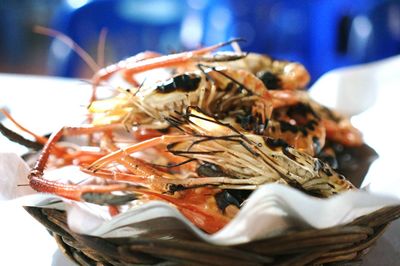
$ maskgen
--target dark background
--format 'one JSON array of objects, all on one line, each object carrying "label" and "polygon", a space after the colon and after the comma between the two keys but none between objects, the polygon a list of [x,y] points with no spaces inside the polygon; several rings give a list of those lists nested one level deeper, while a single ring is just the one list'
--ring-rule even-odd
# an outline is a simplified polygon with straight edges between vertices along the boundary
[{"label": "dark background", "polygon": [[50,37],[35,33],[32,27],[39,25],[47,27],[63,32],[84,48],[96,60],[98,38],[102,29],[108,30],[105,54],[106,65],[144,50],[153,50],[165,53],[184,50],[228,40],[233,37],[243,37],[247,42],[240,44],[243,50],[270,54],[279,58],[301,61],[309,69],[314,80],[327,71],[334,68],[368,62],[398,54],[400,50],[400,0],[337,0],[333,1],[317,0],[296,1],[292,0],[257,0],[251,1],[227,0],[38,0],[0,0],[0,72],[64,76],[69,77],[88,77],[93,73],[68,47]]}]

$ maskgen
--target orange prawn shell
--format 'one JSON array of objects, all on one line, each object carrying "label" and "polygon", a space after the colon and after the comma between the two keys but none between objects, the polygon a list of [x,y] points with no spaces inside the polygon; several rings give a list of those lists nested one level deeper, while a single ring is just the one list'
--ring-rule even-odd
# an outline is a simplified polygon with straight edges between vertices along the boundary
[{"label": "orange prawn shell", "polygon": [[189,220],[195,225],[206,232],[210,234],[214,233],[222,229],[230,220],[230,218],[224,215],[219,209],[214,196],[222,190],[204,187],[203,187],[201,188],[190,189],[178,192],[173,195],[169,195],[145,192],[149,197],[151,199],[157,200],[161,199],[171,203]]}]

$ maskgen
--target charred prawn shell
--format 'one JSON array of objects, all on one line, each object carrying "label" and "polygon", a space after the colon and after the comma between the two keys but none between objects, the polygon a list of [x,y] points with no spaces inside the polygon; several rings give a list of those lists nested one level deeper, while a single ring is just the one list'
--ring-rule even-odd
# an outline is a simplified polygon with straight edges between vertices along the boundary
[{"label": "charred prawn shell", "polygon": [[[229,117],[247,112],[257,118],[258,124],[262,125],[270,117],[272,110],[272,104],[269,94],[262,81],[248,71],[227,69],[223,67],[206,66],[198,64],[198,71],[178,74],[167,80],[153,83],[149,81],[135,90],[123,91],[114,98],[93,102],[89,109],[93,114],[95,124],[109,123],[111,117],[113,123],[122,123],[125,127],[142,126],[147,128],[160,129],[170,127],[167,120],[177,112],[182,112],[189,106],[198,106],[208,115],[215,116],[219,118]],[[103,112],[102,105],[113,106],[112,111]]]},{"label": "charred prawn shell", "polygon": [[257,77],[262,81],[269,90],[277,90],[282,89],[282,82],[280,78],[275,74],[270,71],[262,71],[257,73]]},{"label": "charred prawn shell", "polygon": [[165,81],[158,83],[156,87],[156,91],[163,94],[165,93],[169,93],[177,91],[186,92],[191,92],[197,90],[200,83],[201,79],[202,78],[197,75],[193,74],[183,74],[176,76]]},{"label": "charred prawn shell", "polygon": [[167,147],[171,154],[197,160],[208,166],[204,166],[207,171],[201,170],[201,175],[206,175],[190,182],[191,186],[203,184],[221,188],[238,189],[253,189],[265,183],[275,182],[288,184],[314,195],[326,197],[355,187],[341,175],[337,173],[327,164],[320,160],[293,148],[283,140],[247,133],[242,133],[236,130],[233,126],[199,112],[199,108],[192,108],[179,118],[175,118],[175,124],[179,124],[180,129],[187,134],[193,135],[193,140],[172,143]]},{"label": "charred prawn shell", "polygon": [[233,205],[238,208],[240,208],[241,203],[240,202],[231,192],[227,190],[223,190],[215,195],[215,198],[218,206],[220,210],[224,212],[227,206],[232,205]]}]

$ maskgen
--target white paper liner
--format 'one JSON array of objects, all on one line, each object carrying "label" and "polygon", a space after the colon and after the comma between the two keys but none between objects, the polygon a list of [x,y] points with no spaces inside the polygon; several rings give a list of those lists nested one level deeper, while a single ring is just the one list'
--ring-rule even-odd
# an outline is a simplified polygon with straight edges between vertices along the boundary
[{"label": "white paper liner", "polygon": [[[166,216],[176,221],[174,230],[185,230],[201,239],[210,243],[221,245],[231,245],[249,242],[257,239],[266,238],[279,235],[296,228],[314,228],[321,229],[348,223],[361,216],[387,206],[400,204],[400,198],[370,193],[362,190],[346,192],[328,199],[322,199],[310,196],[290,187],[277,184],[266,184],[254,192],[233,220],[219,232],[209,235],[201,231],[183,216],[176,208],[164,202],[154,201],[133,208],[119,215],[111,217],[107,207],[99,206],[94,204],[70,201],[50,194],[32,193],[30,188],[18,186],[16,185],[26,183],[28,167],[21,158],[13,154],[0,154],[0,172],[4,173],[0,181],[0,198],[4,200],[10,200],[17,206],[37,206],[67,210],[69,228],[78,233],[102,237],[139,237],[152,231],[166,232],[171,229],[171,224],[163,222]],[[155,228],[144,228],[139,224],[151,220],[156,221],[160,219]],[[71,166],[55,170],[59,177],[64,174],[71,175]]]}]

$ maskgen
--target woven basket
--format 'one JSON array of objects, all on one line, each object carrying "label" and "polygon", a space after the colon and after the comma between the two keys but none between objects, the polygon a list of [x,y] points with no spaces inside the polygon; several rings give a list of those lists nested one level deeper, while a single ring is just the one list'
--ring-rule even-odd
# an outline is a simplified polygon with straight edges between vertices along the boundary
[{"label": "woven basket", "polygon": [[[54,237],[62,252],[79,265],[209,265],[350,265],[359,265],[363,256],[380,236],[390,222],[400,217],[400,205],[380,209],[370,214],[360,217],[351,223],[344,225],[321,230],[314,229],[294,231],[281,236],[229,247],[212,245],[182,232],[174,233],[172,238],[167,239],[155,234],[145,238],[102,238],[78,234],[68,229],[66,212],[53,209],[33,207],[24,207],[30,214],[46,227],[50,234]],[[346,152],[353,159],[344,161],[342,165],[342,173],[353,178],[349,180],[358,187],[361,183],[370,165],[377,157],[376,152],[366,144],[358,148]],[[151,222],[146,222],[145,228],[153,228]],[[23,157],[28,161],[29,155]]]},{"label": "woven basket", "polygon": [[349,224],[321,230],[305,230],[293,232],[277,237],[229,247],[211,245],[197,239],[189,239],[185,237],[167,240],[155,238],[148,239],[126,238],[109,238],[105,239],[91,236],[76,234],[67,227],[65,212],[52,209],[29,207],[25,207],[28,212],[47,228],[57,242],[61,250],[74,261],[81,265],[320,265],[324,264],[335,265],[359,265],[363,255],[367,253],[370,247],[379,237],[390,222],[400,217],[400,206],[393,206],[384,208],[367,215],[361,217]]}]

